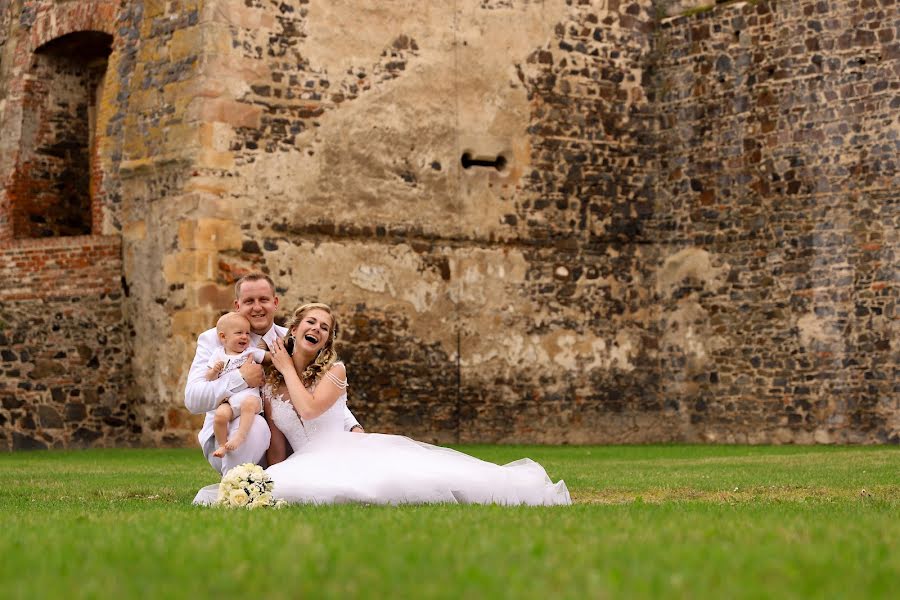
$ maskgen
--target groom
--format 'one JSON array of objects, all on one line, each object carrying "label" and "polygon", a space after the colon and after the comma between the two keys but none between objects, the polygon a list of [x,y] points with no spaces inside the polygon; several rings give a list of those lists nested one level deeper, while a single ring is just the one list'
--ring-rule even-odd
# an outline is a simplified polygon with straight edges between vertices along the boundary
[{"label": "groom", "polygon": [[[206,413],[205,421],[198,437],[204,456],[213,468],[223,474],[233,467],[247,462],[258,463],[262,461],[270,442],[270,429],[265,419],[260,415],[255,416],[246,440],[240,447],[221,458],[213,456],[216,446],[213,428],[215,408],[232,395],[249,387],[261,387],[264,379],[262,366],[252,361],[247,361],[243,366],[212,381],[206,379],[209,359],[216,347],[221,346],[216,329],[212,327],[198,336],[196,353],[190,369],[185,390],[185,405],[192,414]],[[273,324],[278,303],[273,280],[267,275],[253,272],[236,281],[234,310],[245,316],[251,324],[251,345],[258,346],[261,340],[270,350],[274,345],[275,340],[286,335],[286,328]],[[345,409],[344,421],[346,430],[362,432],[362,428],[349,409]],[[237,429],[240,420],[236,418],[229,423],[229,439]]]}]

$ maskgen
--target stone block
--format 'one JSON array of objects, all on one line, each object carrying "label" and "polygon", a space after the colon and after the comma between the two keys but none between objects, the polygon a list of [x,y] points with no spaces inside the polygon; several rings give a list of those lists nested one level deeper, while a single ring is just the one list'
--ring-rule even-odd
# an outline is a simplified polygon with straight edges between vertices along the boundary
[{"label": "stone block", "polygon": [[38,420],[41,427],[46,429],[61,428],[64,426],[64,422],[57,410],[51,406],[45,405],[39,405],[37,410],[38,414]]},{"label": "stone block", "polygon": [[210,218],[200,218],[194,223],[183,222],[179,226],[178,234],[179,246],[183,249],[214,250],[237,249],[241,247],[242,234],[238,223],[224,219]]},{"label": "stone block", "polygon": [[144,18],[151,19],[161,17],[165,14],[169,3],[168,0],[144,0],[143,5],[143,10]]},{"label": "stone block", "polygon": [[31,435],[24,434],[17,431],[12,432],[12,450],[43,450],[47,449],[47,445],[42,441]]},{"label": "stone block", "polygon": [[146,221],[142,220],[128,222],[123,229],[123,237],[126,241],[133,242],[145,240],[147,235],[147,228]]},{"label": "stone block", "polygon": [[814,439],[815,443],[820,444],[833,444],[834,440],[831,434],[828,430],[822,429],[817,429],[814,433]]},{"label": "stone block", "polygon": [[199,141],[197,128],[194,124],[188,123],[181,123],[176,125],[172,125],[165,128],[165,139],[167,147],[176,148],[186,151],[197,147]]},{"label": "stone block", "polygon": [[[172,330],[180,336],[195,340],[197,335],[214,326],[217,316],[220,312],[207,309],[197,309],[193,310],[183,310],[176,313],[172,318]],[[190,363],[190,357],[186,355],[185,359]]]},{"label": "stone block", "polygon": [[11,393],[4,393],[2,399],[2,407],[5,409],[10,410],[19,408],[24,405],[24,400],[17,397]]},{"label": "stone block", "polygon": [[227,99],[219,98],[206,101],[200,105],[199,114],[200,121],[211,122],[217,121],[228,124],[236,128],[245,128],[254,129],[259,127],[262,114],[262,107]]},{"label": "stone block", "polygon": [[99,431],[86,427],[79,427],[72,435],[72,442],[77,446],[88,446],[93,445],[93,443],[103,437],[103,434]]},{"label": "stone block", "polygon": [[48,378],[52,376],[65,368],[63,364],[52,360],[43,359],[39,359],[34,362],[34,367],[29,374],[29,378],[39,380]]},{"label": "stone block", "polygon": [[66,422],[73,423],[79,422],[85,418],[87,414],[86,408],[84,404],[79,402],[72,403],[67,403],[64,408],[64,413]]},{"label": "stone block", "polygon": [[197,193],[208,194],[221,197],[225,195],[231,188],[227,180],[221,177],[197,175],[189,179],[184,186],[183,191],[187,193]]},{"label": "stone block", "polygon": [[199,306],[208,306],[214,310],[220,310],[225,308],[229,308],[233,305],[234,297],[234,289],[232,285],[225,286],[221,286],[213,284],[204,285],[197,289],[196,296],[196,301]]},{"label": "stone block", "polygon": [[230,152],[221,152],[204,148],[199,151],[196,160],[196,164],[198,168],[221,170],[227,171],[234,166],[234,155]]},{"label": "stone block", "polygon": [[184,60],[191,57],[198,57],[202,55],[206,52],[207,41],[203,35],[200,27],[187,27],[173,32],[172,37],[169,43],[169,57],[171,61],[175,62]]},{"label": "stone block", "polygon": [[206,281],[214,279],[217,271],[217,251],[208,251],[187,250],[165,256],[163,263],[163,273],[165,280],[168,284],[181,284],[193,281]]},{"label": "stone block", "polygon": [[263,29],[272,29],[276,22],[275,15],[270,11],[258,6],[248,6],[242,3],[230,2],[208,2],[203,14],[204,21],[224,24],[229,26],[252,31]]},{"label": "stone block", "polygon": [[216,122],[202,123],[199,130],[199,138],[201,147],[218,152],[228,152],[234,137],[234,131],[232,127],[226,123]]}]

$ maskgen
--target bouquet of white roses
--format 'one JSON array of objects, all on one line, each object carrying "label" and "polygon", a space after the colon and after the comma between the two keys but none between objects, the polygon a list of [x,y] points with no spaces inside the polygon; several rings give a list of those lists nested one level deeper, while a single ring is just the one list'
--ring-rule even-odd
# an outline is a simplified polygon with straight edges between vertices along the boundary
[{"label": "bouquet of white roses", "polygon": [[217,505],[232,508],[245,508],[252,509],[269,506],[279,508],[285,504],[284,500],[275,500],[272,495],[273,482],[270,476],[258,465],[251,463],[245,463],[230,469],[223,478],[219,486]]}]

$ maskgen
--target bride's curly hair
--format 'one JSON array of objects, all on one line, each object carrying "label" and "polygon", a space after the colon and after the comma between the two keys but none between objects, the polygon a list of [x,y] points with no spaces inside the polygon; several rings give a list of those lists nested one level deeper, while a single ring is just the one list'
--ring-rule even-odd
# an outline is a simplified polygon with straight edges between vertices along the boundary
[{"label": "bride's curly hair", "polygon": [[[331,368],[338,361],[337,348],[337,339],[340,329],[334,312],[328,304],[314,302],[302,305],[295,310],[290,320],[286,325],[288,330],[283,341],[292,335],[291,331],[302,322],[307,313],[317,309],[325,312],[332,318],[332,326],[325,344],[313,360],[299,376],[304,386],[309,388],[315,385]],[[281,386],[284,381],[283,375],[272,366],[265,382],[271,385],[273,390]]]}]

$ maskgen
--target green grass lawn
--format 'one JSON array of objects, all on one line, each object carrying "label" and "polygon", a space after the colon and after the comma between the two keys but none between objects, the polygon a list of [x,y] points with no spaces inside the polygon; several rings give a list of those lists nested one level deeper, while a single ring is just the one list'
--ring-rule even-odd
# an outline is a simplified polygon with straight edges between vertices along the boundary
[{"label": "green grass lawn", "polygon": [[526,455],[544,464],[553,479],[565,478],[576,505],[550,508],[457,506],[294,506],[278,511],[231,511],[190,506],[196,489],[218,479],[196,450],[105,450],[0,454],[0,595],[5,598],[302,598],[306,597],[447,598],[895,598],[900,588],[900,447],[726,447],[704,446],[556,447],[468,446],[462,450],[501,464]]}]

